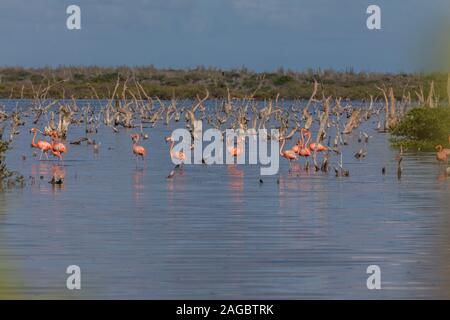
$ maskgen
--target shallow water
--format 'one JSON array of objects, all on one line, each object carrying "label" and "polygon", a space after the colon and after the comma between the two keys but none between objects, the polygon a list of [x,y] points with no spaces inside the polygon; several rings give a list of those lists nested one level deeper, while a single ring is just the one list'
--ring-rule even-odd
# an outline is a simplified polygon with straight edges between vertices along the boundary
[{"label": "shallow water", "polygon": [[[172,179],[165,178],[173,168],[164,138],[174,128],[159,124],[154,128],[145,128],[151,139],[142,141],[149,154],[145,163],[136,164],[131,153],[130,130],[121,129],[118,134],[102,126],[93,139],[101,143],[99,154],[95,154],[91,145],[70,146],[64,165],[59,165],[66,175],[64,186],[53,186],[48,183],[57,161],[38,161],[30,147],[29,125],[20,128],[6,159],[9,168],[23,173],[28,183],[22,188],[5,189],[0,195],[0,285],[0,297],[59,298],[209,298],[213,299],[306,298],[450,298],[449,180],[431,153],[405,153],[402,179],[397,179],[395,156],[398,151],[390,149],[386,134],[375,133],[373,120],[369,120],[362,128],[371,134],[367,157],[360,161],[352,156],[362,146],[357,141],[358,130],[349,138],[349,146],[344,147],[344,166],[351,171],[348,178],[335,178],[334,172],[322,173],[306,172],[294,164],[291,174],[283,158],[279,176],[265,177],[260,185],[258,166],[187,165]],[[82,290],[66,290],[66,267],[73,264],[80,266],[82,274]],[[382,290],[368,290],[366,268],[371,264],[381,266]],[[84,126],[70,128],[69,140],[84,136]],[[387,169],[386,175],[380,174],[383,166]],[[332,166],[339,159],[332,157]]]}]

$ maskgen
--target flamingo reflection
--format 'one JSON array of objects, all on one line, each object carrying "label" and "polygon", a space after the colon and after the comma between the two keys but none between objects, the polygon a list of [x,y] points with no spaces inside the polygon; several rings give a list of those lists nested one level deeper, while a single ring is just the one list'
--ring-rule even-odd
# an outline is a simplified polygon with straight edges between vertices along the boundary
[{"label": "flamingo reflection", "polygon": [[142,198],[143,198],[144,188],[144,177],[146,172],[147,171],[141,168],[142,169],[136,169],[133,174],[133,197],[136,202],[141,202]]},{"label": "flamingo reflection", "polygon": [[227,168],[228,174],[230,178],[229,188],[231,193],[231,195],[233,202],[241,204],[242,202],[242,197],[244,190],[244,185],[243,181],[244,177],[244,171],[239,169],[237,165],[235,164],[231,164],[233,165],[228,165]]}]

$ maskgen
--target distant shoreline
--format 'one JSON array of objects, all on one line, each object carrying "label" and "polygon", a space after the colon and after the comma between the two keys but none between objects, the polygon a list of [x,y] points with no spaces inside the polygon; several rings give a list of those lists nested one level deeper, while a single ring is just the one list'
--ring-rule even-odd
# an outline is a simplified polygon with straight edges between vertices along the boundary
[{"label": "distant shoreline", "polygon": [[119,75],[121,82],[128,78],[127,86],[132,92],[136,84],[135,79],[151,97],[158,97],[162,99],[195,99],[197,95],[202,95],[208,88],[211,98],[226,98],[228,94],[227,86],[232,97],[242,98],[254,94],[255,99],[274,99],[278,93],[282,99],[309,99],[314,80],[318,81],[326,94],[346,99],[357,100],[369,99],[370,95],[381,98],[379,87],[392,87],[397,98],[410,94],[413,101],[417,98],[416,93],[422,88],[426,96],[433,80],[436,95],[442,101],[447,101],[447,73],[384,73],[345,71],[335,71],[331,69],[298,71],[280,69],[276,71],[266,72],[254,72],[245,68],[224,70],[216,68],[199,67],[192,69],[159,69],[152,66],[130,67],[62,66],[57,68],[48,67],[40,68],[0,67],[0,99],[35,98],[37,92],[50,85],[49,89],[45,92],[46,98],[57,99],[68,98],[89,99],[93,98],[108,99],[113,91]]}]

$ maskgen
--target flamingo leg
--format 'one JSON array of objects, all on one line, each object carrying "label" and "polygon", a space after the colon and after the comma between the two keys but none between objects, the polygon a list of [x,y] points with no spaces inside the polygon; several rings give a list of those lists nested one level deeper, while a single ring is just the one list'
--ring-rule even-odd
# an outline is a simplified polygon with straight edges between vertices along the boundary
[{"label": "flamingo leg", "polygon": [[63,164],[64,162],[63,163],[63,158],[61,153],[57,152],[56,154],[55,152],[55,155],[58,159],[59,162]]},{"label": "flamingo leg", "polygon": [[39,159],[41,162],[42,159],[43,151],[41,148],[41,151]]}]

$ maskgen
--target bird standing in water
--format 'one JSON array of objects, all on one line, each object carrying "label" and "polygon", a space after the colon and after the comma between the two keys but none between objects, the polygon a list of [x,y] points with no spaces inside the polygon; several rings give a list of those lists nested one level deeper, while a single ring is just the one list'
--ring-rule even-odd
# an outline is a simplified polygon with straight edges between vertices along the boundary
[{"label": "bird standing in water", "polygon": [[[438,145],[434,148],[437,150],[436,157],[436,159],[441,162],[448,162],[448,158],[450,155],[450,149],[444,149],[442,145]],[[450,137],[449,138],[450,140]]]},{"label": "bird standing in water", "polygon": [[301,149],[302,149],[304,141],[302,131],[303,133],[302,129],[300,130],[301,140],[298,140],[296,144],[293,146],[291,150],[292,150],[297,154],[299,154]]},{"label": "bird standing in water", "polygon": [[[308,130],[307,130],[303,128],[301,130],[301,140],[298,145],[299,147],[298,155],[305,158],[305,170],[307,170],[309,168],[308,157],[312,156],[311,155],[311,151],[309,147],[309,141],[311,140],[311,136]],[[305,144],[304,138],[304,132],[308,137],[308,139]]]},{"label": "bird standing in water", "polygon": [[[312,151],[321,152],[330,150],[326,147],[319,143],[310,143],[308,147],[308,143],[306,143],[306,147],[307,147]],[[308,141],[311,140],[311,134],[308,129],[303,128],[301,129],[302,137],[304,132],[309,138]]]},{"label": "bird standing in water", "polygon": [[[301,131],[301,136],[302,138],[299,145],[300,146],[299,155],[306,158],[310,156],[311,154],[310,146],[309,143],[311,139],[311,135],[309,131],[306,129],[302,128]],[[308,139],[305,144],[303,132],[304,133],[307,135]]]},{"label": "bird standing in water", "polygon": [[140,136],[139,134],[133,134],[131,135],[132,143],[132,149],[133,153],[136,157],[136,166],[137,164],[138,159],[139,155],[144,161],[144,157],[146,154],[146,149],[142,146],[138,145],[139,140]]},{"label": "bird standing in water", "polygon": [[319,143],[315,144],[317,143],[311,143],[309,146],[310,150],[312,151],[316,150],[315,151],[319,152],[328,151],[329,149],[321,144]]},{"label": "bird standing in water", "polygon": [[61,160],[62,160],[62,155],[63,153],[67,153],[67,149],[65,145],[63,143],[59,142],[58,143],[59,138],[58,133],[55,131],[54,130],[51,134],[52,140],[52,145],[51,143],[52,149],[52,154]]},{"label": "bird standing in water", "polygon": [[166,140],[166,142],[172,142],[170,149],[170,155],[172,160],[172,162],[174,158],[178,160],[182,163],[186,160],[186,156],[183,151],[178,152],[174,152],[173,150],[174,144],[175,143],[172,137],[167,137]]},{"label": "bird standing in water", "polygon": [[237,146],[231,146],[231,141],[227,139],[228,145],[227,149],[230,154],[234,157],[238,157],[243,151],[242,147],[242,142],[240,137],[238,137],[237,140]]},{"label": "bird standing in water", "polygon": [[289,172],[291,169],[291,161],[297,159],[297,154],[292,150],[284,150],[285,142],[286,144],[286,140],[284,137],[283,140],[280,150],[279,154],[286,159],[289,160]]},{"label": "bird standing in water", "polygon": [[43,159],[41,158],[44,152],[48,161],[48,151],[52,150],[52,145],[48,142],[44,140],[39,140],[36,144],[35,140],[37,133],[38,129],[37,128],[33,128],[29,131],[32,132],[34,134],[32,139],[31,146],[31,147],[36,148],[41,150],[41,154],[39,160]]}]

